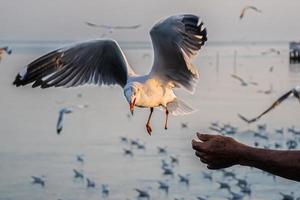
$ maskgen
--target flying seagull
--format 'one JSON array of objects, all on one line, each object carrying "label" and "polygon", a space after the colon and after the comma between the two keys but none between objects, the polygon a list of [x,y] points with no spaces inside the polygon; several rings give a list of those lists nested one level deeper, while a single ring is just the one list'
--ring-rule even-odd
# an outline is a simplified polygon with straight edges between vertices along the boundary
[{"label": "flying seagull", "polygon": [[63,122],[64,116],[65,114],[69,114],[73,112],[74,111],[68,108],[63,108],[59,110],[59,115],[56,128],[58,136],[61,132],[63,127]]},{"label": "flying seagull", "polygon": [[245,6],[241,11],[239,18],[242,19],[244,16],[247,10],[251,10],[250,9],[260,13],[263,12],[257,8],[253,6]]},{"label": "flying seagull", "polygon": [[6,47],[1,47],[0,50],[0,63],[2,59],[4,55],[4,53],[5,53],[9,55],[13,52],[12,51],[8,46],[4,46]]},{"label": "flying seagull", "polygon": [[118,84],[123,88],[124,94],[130,106],[129,105],[132,115],[135,107],[150,108],[150,113],[146,126],[147,132],[151,135],[152,129],[150,125],[150,120],[155,107],[162,107],[165,111],[166,116],[165,125],[166,130],[169,113],[176,115],[188,114],[195,111],[175,95],[173,89],[180,87],[184,88],[191,92],[195,90],[196,82],[199,76],[196,68],[192,65],[191,60],[197,53],[207,40],[206,29],[198,16],[188,14],[171,16],[156,23],[150,32],[154,50],[154,60],[150,73],[145,75],[137,75],[132,69],[117,42],[113,40],[94,40],[77,44],[64,48],[53,51],[39,58],[28,65],[16,77],[14,83],[17,86],[33,83],[32,87],[39,87],[43,88],[54,87],[72,87],[87,84],[107,85]]},{"label": "flying seagull", "polygon": [[111,29],[109,30],[114,29],[136,29],[140,27],[142,25],[138,24],[129,26],[118,26],[104,25],[100,25],[88,22],[85,22],[85,24],[91,27],[101,28],[106,29]]},{"label": "flying seagull", "polygon": [[243,79],[240,77],[234,74],[231,74],[231,77],[239,81],[240,81],[242,87],[243,86],[248,86],[249,84],[257,86],[259,84],[256,82],[252,81],[248,81],[248,82]]},{"label": "flying seagull", "polygon": [[246,122],[248,123],[252,123],[258,120],[264,115],[266,114],[273,109],[283,102],[286,99],[291,96],[292,96],[296,97],[299,101],[300,103],[300,86],[296,86],[296,87],[292,89],[280,97],[266,110],[256,117],[252,119],[248,119],[240,114],[238,114],[239,118],[240,118]]}]

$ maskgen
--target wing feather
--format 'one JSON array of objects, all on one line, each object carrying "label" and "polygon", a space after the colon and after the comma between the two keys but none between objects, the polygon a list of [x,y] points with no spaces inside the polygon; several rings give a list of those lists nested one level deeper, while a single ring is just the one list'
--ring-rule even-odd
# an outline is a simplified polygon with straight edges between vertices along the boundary
[{"label": "wing feather", "polygon": [[151,29],[150,33],[153,45],[154,53],[154,60],[151,72],[150,73],[151,76],[157,77],[166,82],[173,82],[173,85],[182,86],[188,90],[193,91],[195,87],[196,79],[198,79],[198,71],[191,63],[191,59],[194,57],[204,44],[207,39],[207,35],[206,30],[200,18],[194,15],[178,15],[169,17],[159,22]]},{"label": "wing feather", "polygon": [[33,83],[31,87],[39,87],[43,88],[54,87],[72,87],[87,84],[95,84],[100,85],[104,84],[108,85],[113,84],[118,84],[123,87],[126,85],[128,76],[134,75],[134,73],[127,61],[125,56],[116,41],[112,40],[95,40],[81,43],[68,47],[55,50],[39,58],[31,63],[21,72],[17,75],[14,84],[17,86]]}]

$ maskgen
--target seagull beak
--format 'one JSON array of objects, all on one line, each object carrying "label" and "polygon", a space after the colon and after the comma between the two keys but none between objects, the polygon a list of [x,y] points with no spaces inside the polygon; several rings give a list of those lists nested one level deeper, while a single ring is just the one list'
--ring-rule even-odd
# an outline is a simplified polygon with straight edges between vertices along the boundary
[{"label": "seagull beak", "polygon": [[136,98],[134,98],[134,99],[130,101],[129,106],[130,104],[130,109],[132,116],[134,113],[134,109]]}]

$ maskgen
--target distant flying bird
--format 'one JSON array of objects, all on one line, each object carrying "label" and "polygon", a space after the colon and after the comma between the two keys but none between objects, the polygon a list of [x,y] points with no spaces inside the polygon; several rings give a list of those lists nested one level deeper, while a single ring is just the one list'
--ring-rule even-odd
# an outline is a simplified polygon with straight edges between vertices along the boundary
[{"label": "distant flying bird", "polygon": [[179,162],[178,156],[170,156],[171,163],[173,164],[177,164],[178,166]]},{"label": "distant flying bird", "polygon": [[35,176],[31,176],[33,180],[32,184],[33,183],[34,184],[38,184],[42,186],[43,188],[45,186],[45,182],[44,178],[46,177],[43,176],[39,177]]},{"label": "distant flying bird", "polygon": [[127,26],[119,26],[105,25],[101,24],[101,25],[89,22],[85,22],[85,24],[91,27],[101,28],[106,29],[136,29],[142,26],[140,25],[142,24],[138,24]]},{"label": "distant flying bird", "polygon": [[95,182],[88,178],[86,179],[87,181],[87,187],[89,188],[90,187],[95,188],[96,185]]},{"label": "distant flying bird", "polygon": [[75,169],[73,169],[74,174],[74,178],[82,178],[83,180],[84,176],[83,173]]},{"label": "distant flying bird", "polygon": [[128,155],[133,156],[133,153],[131,149],[125,149],[124,147],[124,155]]},{"label": "distant flying bird", "polygon": [[132,115],[136,106],[150,109],[150,113],[146,125],[146,130],[150,136],[152,132],[152,128],[150,124],[150,120],[155,107],[162,107],[165,112],[165,129],[167,129],[168,114],[179,115],[192,113],[194,110],[181,100],[175,95],[173,89],[182,87],[191,92],[195,91],[196,82],[199,76],[197,68],[192,65],[191,61],[207,40],[207,33],[202,21],[198,16],[188,14],[172,16],[158,22],[150,31],[154,52],[154,59],[152,68],[149,74],[140,76],[135,73],[128,63],[124,54],[116,41],[112,40],[94,40],[73,45],[53,51],[39,58],[28,65],[15,78],[14,85],[19,86],[33,83],[32,87],[39,87],[43,88],[54,87],[72,87],[85,84],[108,85],[117,84],[122,87]]},{"label": "distant flying bird", "polygon": [[169,175],[174,176],[174,172],[173,169],[169,168],[163,168],[163,175]]},{"label": "distant flying bird", "polygon": [[148,191],[139,189],[135,189],[135,192],[136,190],[139,194],[138,193],[138,198],[145,198],[149,200],[150,199],[150,195]]},{"label": "distant flying bird", "polygon": [[179,174],[178,173],[179,181],[179,182],[186,183],[184,184],[189,185],[189,180],[190,182],[189,178],[190,174],[183,175]]},{"label": "distant flying bird", "polygon": [[181,125],[182,130],[183,129],[188,128],[188,123],[186,123],[182,122]]},{"label": "distant flying bird", "polygon": [[276,107],[289,97],[292,96],[296,97],[299,101],[300,103],[300,86],[297,86],[286,93],[279,98],[266,110],[256,117],[251,119],[248,119],[240,114],[238,114],[239,118],[248,123],[252,123],[258,120],[263,116]]},{"label": "distant flying bird", "polygon": [[104,184],[102,184],[101,187],[101,189],[103,196],[108,196],[109,194],[109,189],[108,185]]},{"label": "distant flying bird", "polygon": [[240,16],[239,16],[241,20],[243,18],[246,12],[246,11],[251,10],[253,10],[260,13],[263,12],[257,8],[253,6],[245,6],[241,11]]},{"label": "distant flying bird", "polygon": [[166,154],[167,152],[167,147],[157,147],[159,155],[160,154]]},{"label": "distant flying bird", "polygon": [[76,155],[76,160],[79,162],[84,163],[84,160],[83,155]]},{"label": "distant flying bird", "polygon": [[6,53],[9,55],[12,53],[12,50],[7,46],[3,47],[1,47],[0,50],[0,63],[3,58],[5,52]]},{"label": "distant flying bird", "polygon": [[65,114],[69,114],[73,112],[74,111],[68,108],[63,108],[59,110],[59,114],[57,123],[56,128],[56,129],[58,136],[61,132],[63,128],[63,124],[64,116]]},{"label": "distant flying bird", "polygon": [[240,77],[234,74],[232,74],[231,77],[239,81],[240,81],[241,85],[244,86],[248,86],[249,84],[257,86],[259,84],[257,82],[249,81],[248,82],[243,79]]},{"label": "distant flying bird", "polygon": [[169,191],[169,185],[167,181],[158,181],[159,187],[159,189],[163,190],[163,192],[164,190],[167,195]]}]

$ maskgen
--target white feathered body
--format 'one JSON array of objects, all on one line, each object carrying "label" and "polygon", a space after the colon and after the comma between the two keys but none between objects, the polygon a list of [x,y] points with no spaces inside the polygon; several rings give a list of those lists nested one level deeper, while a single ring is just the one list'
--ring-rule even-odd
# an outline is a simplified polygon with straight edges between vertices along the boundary
[{"label": "white feathered body", "polygon": [[167,104],[175,100],[177,98],[176,97],[172,89],[173,88],[171,84],[169,83],[165,83],[149,75],[145,75],[147,76],[143,76],[131,77],[128,82],[128,85],[132,85],[131,84],[135,85],[141,90],[140,95],[135,104],[136,106],[141,107],[158,107],[160,106],[167,107]]}]

